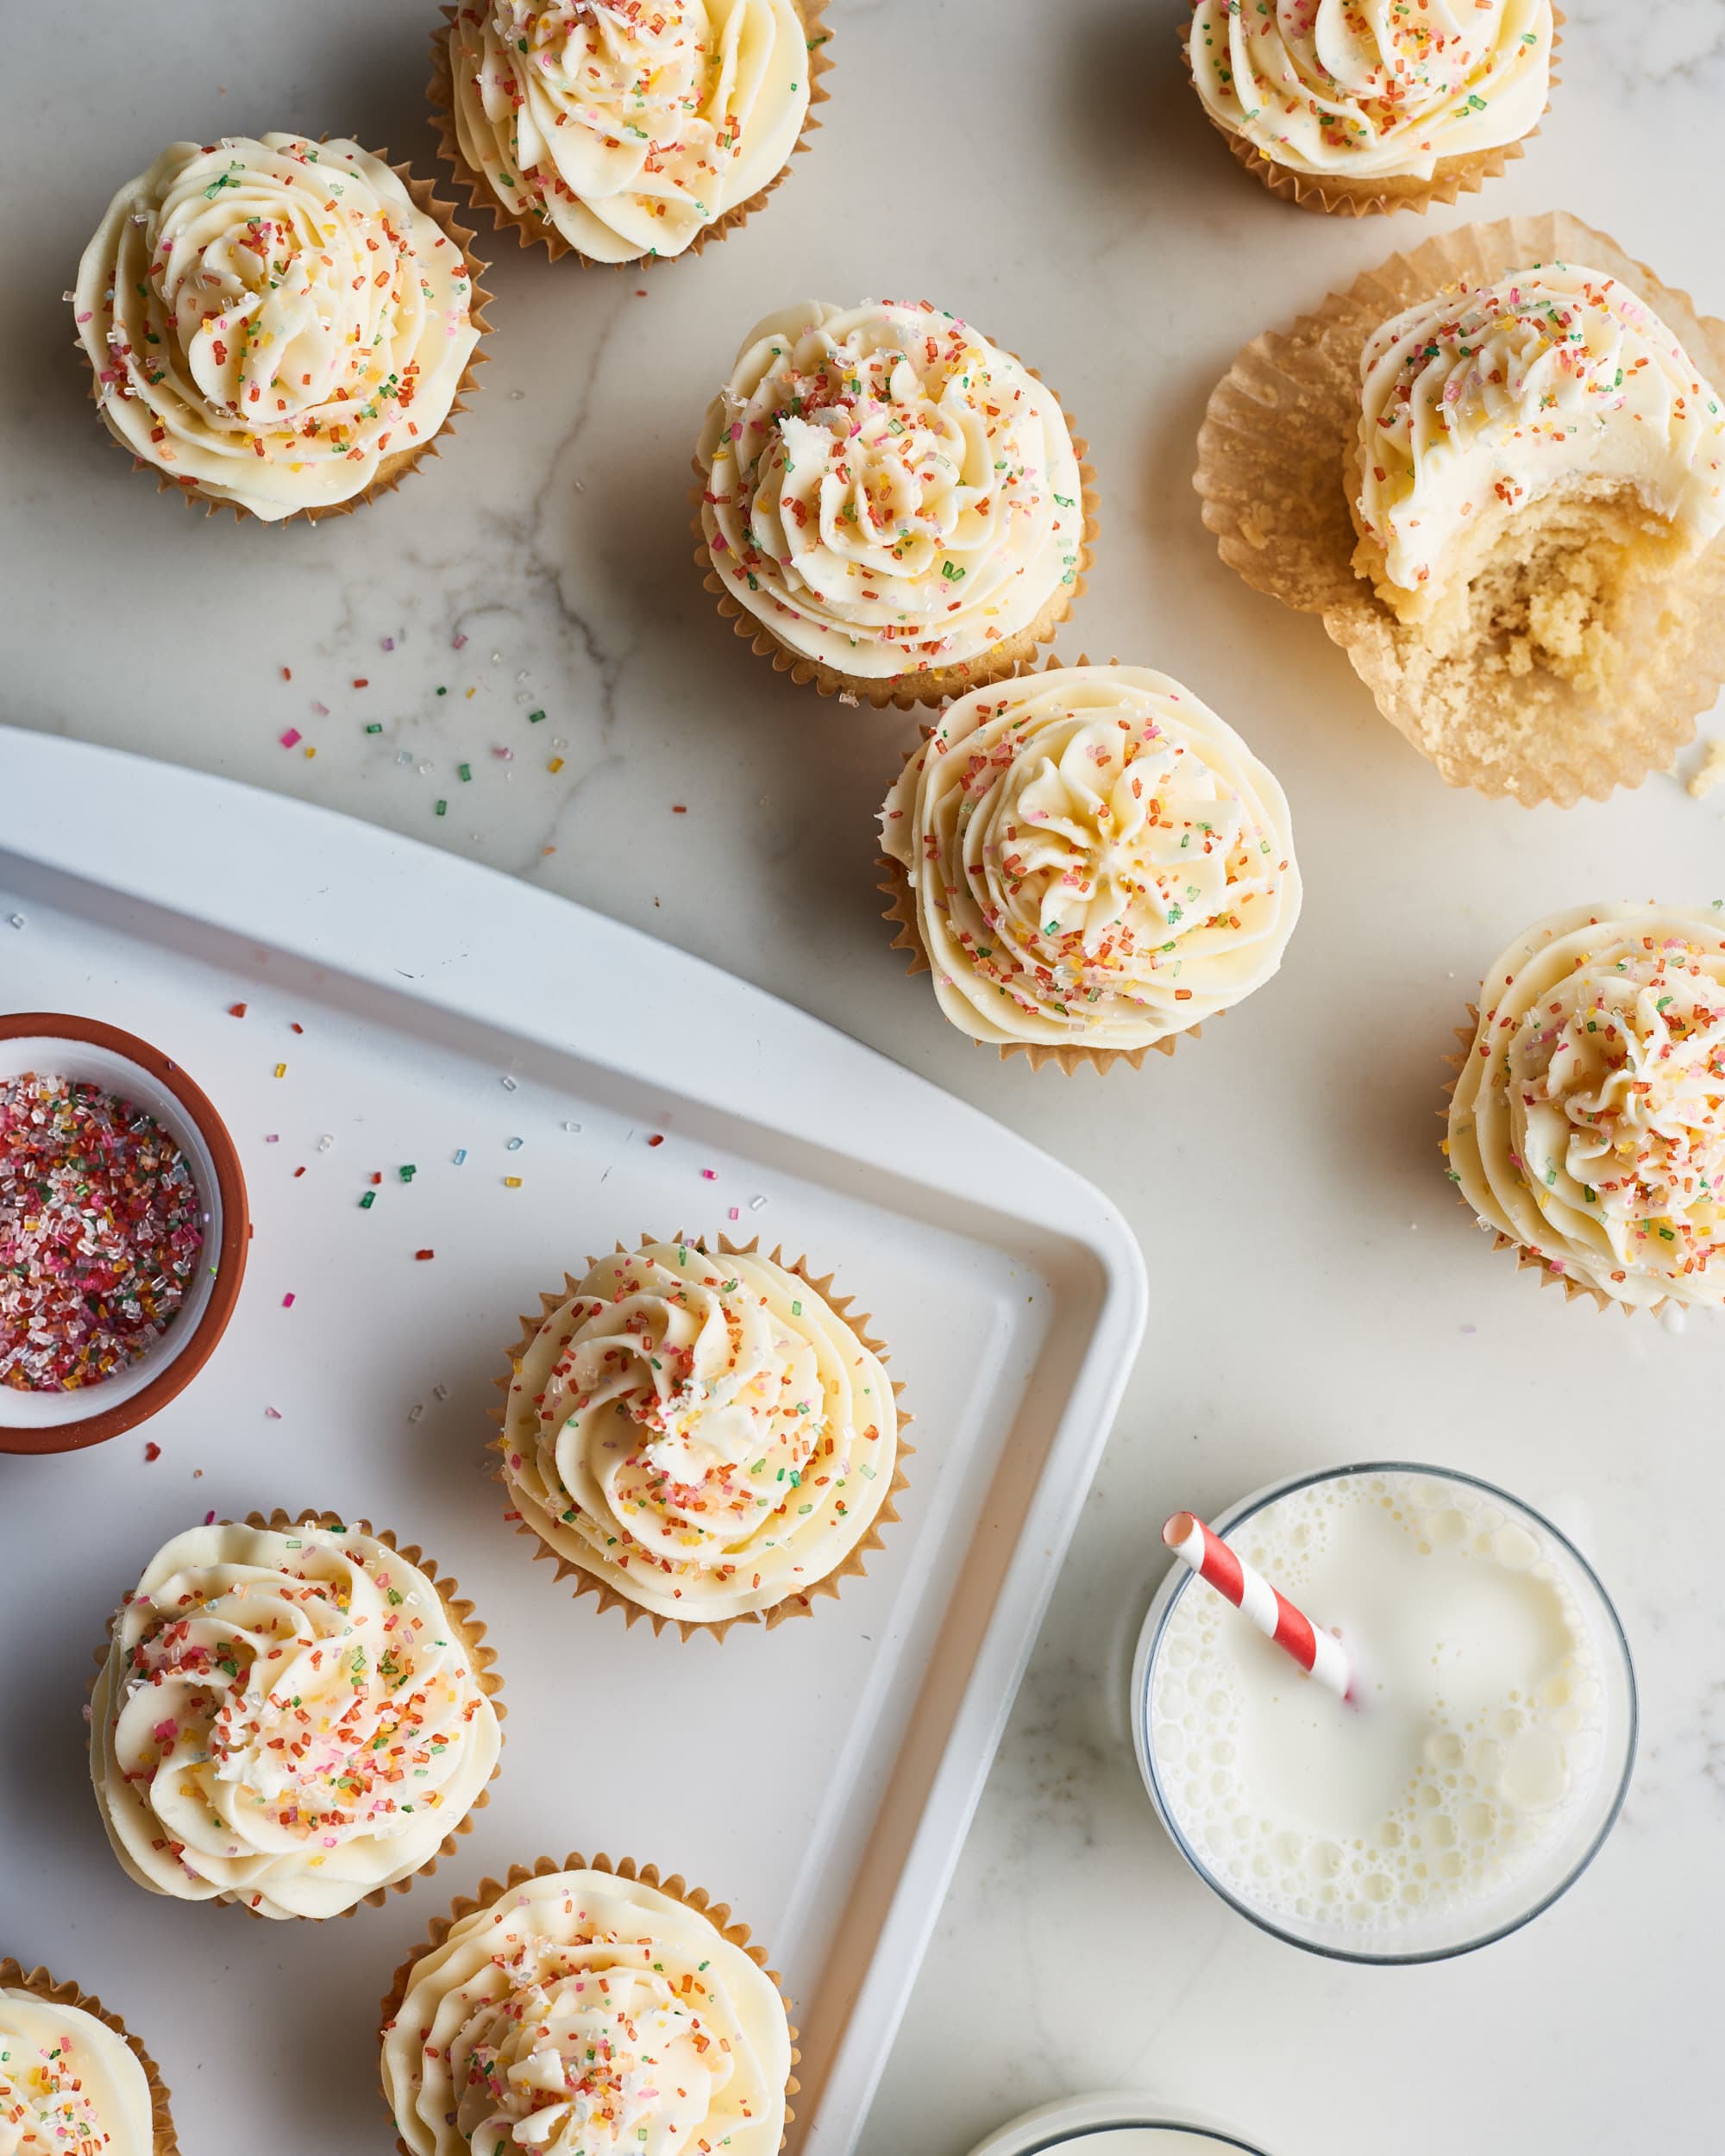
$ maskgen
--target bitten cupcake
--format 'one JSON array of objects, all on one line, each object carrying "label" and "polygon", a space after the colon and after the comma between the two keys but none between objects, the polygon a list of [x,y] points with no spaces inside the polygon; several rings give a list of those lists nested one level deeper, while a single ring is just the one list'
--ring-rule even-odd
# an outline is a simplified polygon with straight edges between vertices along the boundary
[{"label": "bitten cupcake", "polygon": [[480,206],[527,243],[612,265],[679,255],[737,226],[784,177],[793,153],[804,146],[827,60],[822,0],[477,0],[445,11],[448,24],[434,33],[431,97],[444,154]]},{"label": "bitten cupcake", "polygon": [[924,304],[871,301],[852,310],[808,301],[768,317],[746,338],[730,379],[710,409],[698,449],[699,561],[738,634],[800,682],[877,705],[932,703],[1009,674],[1051,637],[1082,587],[1095,518],[1089,472],[1057,398],[1032,371],[955,317]]},{"label": "bitten cupcake", "polygon": [[271,522],[342,510],[395,486],[432,446],[467,389],[483,323],[467,240],[430,189],[351,141],[274,135],[172,144],[148,171],[120,190],[84,254],[74,295],[78,335],[94,374],[93,393],[107,429],[166,487]]},{"label": "bitten cupcake", "polygon": [[44,1967],[26,1971],[16,1959],[0,1959],[0,2149],[13,2156],[179,2156],[167,2093],[151,2056],[118,2017],[70,1981],[56,1982]]},{"label": "bitten cupcake", "polygon": [[114,1853],[136,1883],[178,1900],[237,1902],[260,1916],[329,1918],[374,1901],[449,1852],[498,1766],[501,1734],[491,1655],[471,1608],[417,1549],[402,1549],[364,1524],[282,1514],[191,1529],[165,1545],[121,1608],[91,1699],[91,1771]]},{"label": "bitten cupcake", "polygon": [[796,2046],[776,1977],[728,1908],[674,1876],[662,1881],[656,1867],[569,1856],[561,1866],[546,1858],[459,1901],[403,1966],[383,2009],[381,2079],[405,2156],[499,2156],[523,2148],[565,2156],[638,2146],[650,2156],[776,2156],[788,2118]]},{"label": "bitten cupcake", "polygon": [[898,944],[931,970],[942,1012],[972,1039],[1070,1069],[1172,1050],[1176,1037],[1241,1000],[1276,974],[1302,898],[1287,804],[1280,785],[1232,728],[1176,680],[1146,667],[1079,664],[972,692],[950,707],[907,761],[881,812]]},{"label": "bitten cupcake", "polygon": [[1630,1307],[1725,1305],[1725,918],[1718,904],[1704,908],[1624,903],[1571,910],[1541,921],[1509,945],[1486,974],[1477,1020],[1463,1030],[1446,1144],[1451,1178],[1497,1244],[1576,1293]]},{"label": "bitten cupcake", "polygon": [[1253,585],[1321,617],[1384,712],[1450,782],[1531,803],[1603,796],[1669,765],[1725,676],[1725,324],[1703,317],[1599,234],[1561,215],[1466,229],[1387,263],[1286,335],[1255,340],[1213,396],[1201,440],[1197,483],[1224,556]]},{"label": "bitten cupcake", "polygon": [[895,1514],[900,1416],[881,1349],[825,1280],[757,1251],[681,1238],[617,1251],[542,1300],[543,1316],[523,1320],[501,1420],[502,1476],[522,1526],[585,1592],[635,1618],[721,1633],[739,1618],[777,1624],[856,1572]]},{"label": "bitten cupcake", "polygon": [[1207,113],[1240,164],[1267,187],[1307,210],[1359,215],[1449,201],[1498,173],[1536,128],[1547,105],[1559,16],[1551,0],[1472,0],[1469,8],[1336,5],[1333,0],[1279,0],[1279,5],[1246,8],[1232,0],[1198,0],[1185,41],[1186,59]]}]

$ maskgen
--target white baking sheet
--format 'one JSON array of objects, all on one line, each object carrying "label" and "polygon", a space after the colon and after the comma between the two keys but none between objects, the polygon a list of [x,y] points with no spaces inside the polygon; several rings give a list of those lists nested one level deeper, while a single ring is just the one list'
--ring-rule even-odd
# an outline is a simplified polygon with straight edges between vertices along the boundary
[{"label": "white baking sheet", "polygon": [[[147,2040],[172,2087],[184,2146],[339,2156],[391,2143],[375,2075],[375,2007],[398,1961],[454,1895],[514,1860],[601,1848],[681,1871],[733,1905],[773,1947],[806,2034],[798,2141],[836,2156],[854,2140],[1140,1333],[1145,1291],[1136,1245],[1100,1194],[1018,1138],[831,1029],[631,931],[487,872],[325,812],[91,748],[0,730],[0,1006],[97,1015],[151,1039],[210,1091],[240,1146],[256,1227],[249,1271],[231,1331],[197,1384],[149,1426],[67,1457],[0,1459],[0,1603],[13,1645],[0,1685],[0,1947],[100,1991]],[[452,1570],[492,1630],[510,1710],[502,1772],[458,1856],[384,1908],[323,1925],[272,1925],[146,1895],[113,1865],[85,1783],[79,1702],[110,1609],[161,1541],[191,1521],[279,1505],[329,1507],[388,1525]],[[804,1250],[874,1314],[915,1419],[903,1516],[862,1582],[777,1632],[682,1643],[575,1601],[509,1526],[486,1461],[487,1412],[518,1310],[612,1240],[682,1229]]]}]

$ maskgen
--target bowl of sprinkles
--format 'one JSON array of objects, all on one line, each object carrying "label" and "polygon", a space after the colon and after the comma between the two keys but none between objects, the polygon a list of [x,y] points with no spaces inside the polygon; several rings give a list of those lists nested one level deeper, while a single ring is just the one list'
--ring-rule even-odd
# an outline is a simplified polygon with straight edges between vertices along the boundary
[{"label": "bowl of sprinkles", "polygon": [[175,1063],[141,1039],[100,1022],[55,1012],[0,1015],[0,1452],[39,1453],[73,1451],[104,1441],[153,1417],[193,1380],[222,1338],[239,1294],[250,1233],[246,1191],[235,1146],[209,1098]]}]

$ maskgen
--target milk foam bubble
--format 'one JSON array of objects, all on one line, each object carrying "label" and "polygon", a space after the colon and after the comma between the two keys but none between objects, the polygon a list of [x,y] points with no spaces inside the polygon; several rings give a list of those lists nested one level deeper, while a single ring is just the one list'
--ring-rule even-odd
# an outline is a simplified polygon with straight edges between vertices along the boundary
[{"label": "milk foam bubble", "polygon": [[1267,1503],[1227,1539],[1318,1625],[1338,1629],[1355,1665],[1358,1707],[1339,1703],[1200,1582],[1188,1586],[1170,1616],[1151,1677],[1149,1729],[1164,1802],[1200,1862],[1235,1898],[1270,1917],[1377,1934],[1495,1900],[1573,1830],[1603,1770],[1606,1714],[1600,1652],[1571,1555],[1484,1491],[1427,1474],[1388,1472],[1329,1477]]}]

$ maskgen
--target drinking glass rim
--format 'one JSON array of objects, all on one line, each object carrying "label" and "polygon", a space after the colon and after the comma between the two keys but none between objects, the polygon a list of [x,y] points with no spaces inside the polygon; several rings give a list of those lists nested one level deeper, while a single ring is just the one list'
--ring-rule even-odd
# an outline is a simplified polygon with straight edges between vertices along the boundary
[{"label": "drinking glass rim", "polygon": [[1157,1655],[1170,1617],[1198,1575],[1183,1567],[1151,1629],[1148,1614],[1133,1665],[1132,1713],[1139,1767],[1159,1817],[1178,1851],[1203,1883],[1233,1909],[1269,1935],[1308,1952],[1341,1962],[1375,1966],[1409,1966],[1450,1959],[1491,1945],[1519,1930],[1552,1907],[1589,1870],[1622,1812],[1633,1773],[1639,1737],[1639,1690],[1630,1645],[1614,1601],[1590,1561],[1565,1533],[1528,1501],[1475,1474],[1421,1462],[1389,1460],[1358,1463],[1303,1472],[1268,1486],[1233,1512],[1223,1512],[1219,1534],[1230,1537],[1269,1505],[1314,1484],[1356,1476],[1412,1475],[1465,1485],[1504,1502],[1537,1524],[1570,1556],[1597,1596],[1621,1656],[1628,1694],[1628,1729],[1622,1770],[1609,1808],[1592,1839],[1558,1883],[1530,1908],[1496,1927],[1458,1944],[1411,1951],[1374,1952],[1308,1940],[1250,1906],[1222,1883],[1195,1852],[1175,1817],[1158,1773],[1151,1733],[1149,1693]]}]

